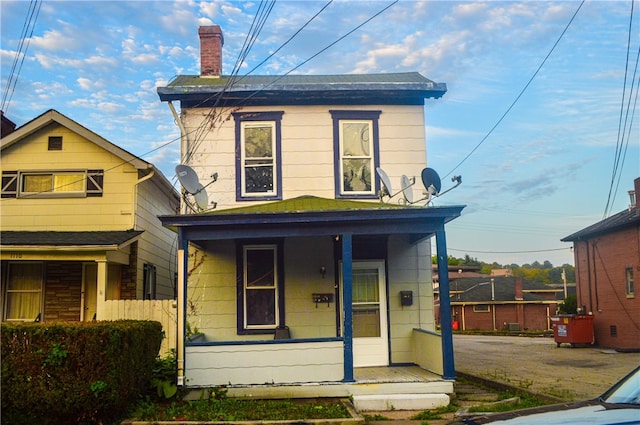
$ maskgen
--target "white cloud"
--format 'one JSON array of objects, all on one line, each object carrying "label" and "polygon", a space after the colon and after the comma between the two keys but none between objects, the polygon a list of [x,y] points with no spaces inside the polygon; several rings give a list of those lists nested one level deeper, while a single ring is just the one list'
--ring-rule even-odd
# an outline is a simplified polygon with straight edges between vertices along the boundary
[{"label": "white cloud", "polygon": [[86,78],[81,77],[77,79],[77,82],[81,89],[89,91],[96,90],[104,87],[104,82],[101,80],[93,80]]},{"label": "white cloud", "polygon": [[[66,34],[58,30],[51,30],[45,32],[43,36],[33,36],[30,41],[30,46],[37,47],[47,50],[53,51],[66,50],[72,50],[80,47],[80,42],[79,44],[80,37],[74,36],[70,34]],[[66,25],[63,29],[67,29]]]}]

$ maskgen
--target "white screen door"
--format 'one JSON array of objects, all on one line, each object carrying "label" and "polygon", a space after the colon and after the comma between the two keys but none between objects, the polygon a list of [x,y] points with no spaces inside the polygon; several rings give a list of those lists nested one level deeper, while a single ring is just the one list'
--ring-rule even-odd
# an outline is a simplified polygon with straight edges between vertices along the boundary
[{"label": "white screen door", "polygon": [[377,366],[387,366],[389,361],[388,349],[387,308],[385,277],[385,265],[383,261],[358,261],[353,263],[353,280],[352,284],[353,294],[353,347],[354,367]]}]

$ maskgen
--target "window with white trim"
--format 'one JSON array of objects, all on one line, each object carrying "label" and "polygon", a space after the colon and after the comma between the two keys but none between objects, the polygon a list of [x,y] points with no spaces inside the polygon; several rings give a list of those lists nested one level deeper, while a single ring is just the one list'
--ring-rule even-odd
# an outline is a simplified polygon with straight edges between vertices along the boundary
[{"label": "window with white trim", "polygon": [[330,111],[333,119],[334,131],[334,139],[335,183],[336,197],[343,198],[376,198],[380,186],[375,175],[375,170],[379,163],[378,117],[381,111]]},{"label": "window with white trim", "polygon": [[7,271],[4,312],[4,321],[35,321],[42,311],[43,262],[9,262]]},{"label": "window with white trim", "polygon": [[476,312],[489,312],[490,310],[490,309],[488,304],[479,304],[473,306],[473,311]]},{"label": "window with white trim", "polygon": [[282,195],[281,156],[280,148],[281,140],[281,126],[282,112],[257,112],[255,113],[234,113],[236,128],[236,196],[238,200],[269,199],[281,199]]},{"label": "window with white trim", "polygon": [[635,286],[633,268],[628,266],[625,270],[626,280],[626,295],[629,297],[634,297],[635,295]]}]

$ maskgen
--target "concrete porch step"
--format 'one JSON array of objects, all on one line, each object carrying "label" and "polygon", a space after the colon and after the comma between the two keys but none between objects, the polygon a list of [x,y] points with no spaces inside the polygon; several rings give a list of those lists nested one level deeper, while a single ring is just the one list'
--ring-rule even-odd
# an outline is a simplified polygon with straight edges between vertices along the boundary
[{"label": "concrete porch step", "polygon": [[373,411],[412,410],[421,410],[432,409],[449,405],[451,398],[446,394],[429,393],[431,394],[385,394],[363,395],[352,395],[353,403],[356,410],[360,412]]}]

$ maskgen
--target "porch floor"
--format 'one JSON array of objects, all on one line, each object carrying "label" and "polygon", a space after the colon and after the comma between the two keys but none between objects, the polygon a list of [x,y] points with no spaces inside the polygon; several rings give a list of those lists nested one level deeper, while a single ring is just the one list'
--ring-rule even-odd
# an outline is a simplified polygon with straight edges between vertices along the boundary
[{"label": "porch floor", "polygon": [[354,382],[334,382],[268,385],[234,386],[227,387],[229,396],[234,397],[265,398],[302,398],[325,397],[347,397],[361,395],[438,394],[453,394],[453,381],[444,379],[440,376],[416,366],[392,366],[390,367],[370,367],[354,369]]},{"label": "porch floor", "polygon": [[354,368],[354,378],[357,383],[397,383],[424,382],[441,381],[442,377],[434,373],[428,371],[417,366],[393,366],[389,367],[366,367]]}]

